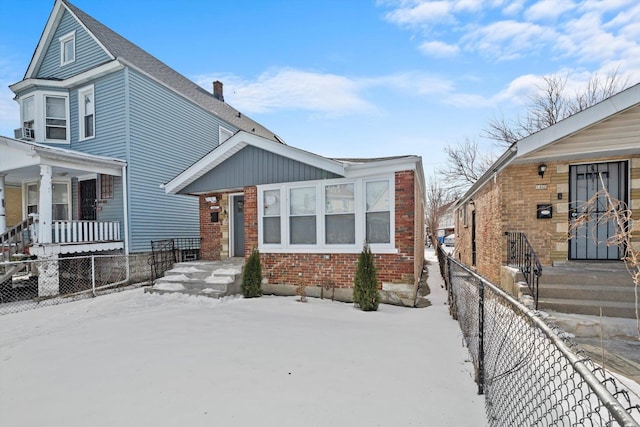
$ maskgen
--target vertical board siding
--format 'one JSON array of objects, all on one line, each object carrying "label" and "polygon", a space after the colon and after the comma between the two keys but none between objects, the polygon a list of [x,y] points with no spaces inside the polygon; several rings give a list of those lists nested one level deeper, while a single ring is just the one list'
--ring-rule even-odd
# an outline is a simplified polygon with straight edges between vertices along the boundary
[{"label": "vertical board siding", "polygon": [[252,146],[247,146],[206,174],[183,189],[180,193],[198,193],[238,188],[263,184],[337,178],[341,176]]},{"label": "vertical board siding", "polygon": [[128,161],[130,188],[129,198],[130,206],[131,252],[149,251],[150,241],[165,238],[199,235],[198,199],[194,197],[167,195],[161,185],[169,181],[218,145],[220,124],[235,131],[233,127],[165,88],[130,69],[129,76],[130,102],[130,151]]},{"label": "vertical board siding", "polygon": [[[65,11],[57,28],[52,37],[44,55],[44,58],[39,68],[35,73],[37,78],[49,79],[53,78],[60,79],[66,79],[93,68],[110,60],[110,58],[107,54],[68,11]],[[61,66],[61,58],[59,38],[65,35],[75,30],[75,62]]]}]

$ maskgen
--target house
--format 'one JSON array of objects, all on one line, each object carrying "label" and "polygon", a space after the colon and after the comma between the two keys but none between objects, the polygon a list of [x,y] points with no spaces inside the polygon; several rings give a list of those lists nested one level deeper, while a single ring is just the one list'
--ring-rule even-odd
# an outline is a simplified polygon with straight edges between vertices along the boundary
[{"label": "house", "polygon": [[450,202],[441,207],[443,212],[438,222],[438,227],[436,231],[436,235],[440,243],[445,243],[445,238],[450,235],[454,233],[455,226],[454,215],[455,202]]},{"label": "house", "polygon": [[21,115],[14,138],[2,137],[0,141],[0,194],[4,211],[0,213],[0,233],[4,247],[24,229],[38,230],[29,253],[48,258],[115,250],[132,255],[132,269],[143,275],[149,271],[147,261],[151,241],[179,237],[197,237],[199,233],[198,202],[195,198],[165,193],[161,186],[230,137],[240,131],[281,145],[282,141],[272,132],[225,103],[222,82],[214,82],[212,92],[208,92],[83,12],[66,0],[56,0],[23,80],[11,85]]},{"label": "house", "polygon": [[248,257],[253,250],[259,249],[264,279],[263,290],[267,293],[293,296],[296,286],[305,283],[308,295],[324,296],[350,301],[357,259],[364,246],[368,244],[374,256],[383,302],[413,306],[424,260],[424,210],[425,186],[421,157],[407,156],[372,159],[330,159],[244,131],[240,131],[164,185],[166,193],[196,196],[200,207],[201,256],[205,259],[215,260],[230,257]]},{"label": "house", "polygon": [[[539,259],[542,268],[572,263],[583,266],[606,261],[610,267],[620,262],[624,248],[608,241],[616,232],[616,227],[610,222],[600,221],[602,211],[598,209],[591,215],[591,221],[576,223],[591,197],[605,186],[612,197],[625,203],[633,212],[633,221],[640,221],[640,83],[593,106],[513,144],[465,194],[455,205],[456,257],[495,283],[501,282],[507,262],[508,233],[522,233]],[[640,249],[639,235],[631,243],[635,249]]]}]

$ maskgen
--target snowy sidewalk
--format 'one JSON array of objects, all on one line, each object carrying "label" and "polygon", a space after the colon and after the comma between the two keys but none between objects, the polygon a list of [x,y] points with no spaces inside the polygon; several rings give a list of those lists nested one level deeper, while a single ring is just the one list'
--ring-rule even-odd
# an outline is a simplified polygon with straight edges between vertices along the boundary
[{"label": "snowy sidewalk", "polygon": [[478,396],[472,368],[457,322],[449,317],[445,291],[438,284],[437,264],[431,264],[431,307],[416,309],[382,305],[378,312],[361,312],[349,304],[311,298],[305,305],[292,297],[266,297],[255,299],[227,298],[220,300],[180,295],[149,295],[139,289],[0,317],[0,412],[4,425],[97,426],[213,426],[423,426],[485,426],[484,396]]}]

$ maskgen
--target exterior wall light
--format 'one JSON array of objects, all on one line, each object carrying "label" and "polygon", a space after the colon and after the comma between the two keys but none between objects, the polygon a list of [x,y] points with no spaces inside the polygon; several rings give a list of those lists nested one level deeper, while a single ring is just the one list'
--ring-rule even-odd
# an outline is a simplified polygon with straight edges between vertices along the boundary
[{"label": "exterior wall light", "polygon": [[543,178],[545,173],[547,169],[547,168],[546,164],[540,164],[538,167],[538,174]]}]

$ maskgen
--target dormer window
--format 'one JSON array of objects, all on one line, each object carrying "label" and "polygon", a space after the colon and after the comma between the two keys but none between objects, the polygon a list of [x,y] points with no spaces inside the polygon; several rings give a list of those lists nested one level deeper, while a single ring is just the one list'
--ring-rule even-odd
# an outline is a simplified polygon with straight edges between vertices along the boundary
[{"label": "dormer window", "polygon": [[61,59],[61,66],[71,63],[75,61],[75,31],[74,31],[63,36],[59,39],[60,43]]}]

